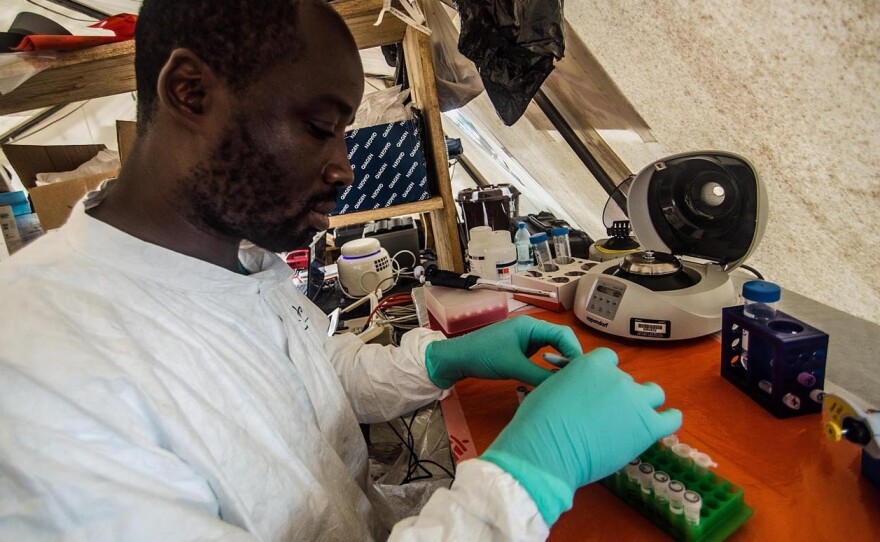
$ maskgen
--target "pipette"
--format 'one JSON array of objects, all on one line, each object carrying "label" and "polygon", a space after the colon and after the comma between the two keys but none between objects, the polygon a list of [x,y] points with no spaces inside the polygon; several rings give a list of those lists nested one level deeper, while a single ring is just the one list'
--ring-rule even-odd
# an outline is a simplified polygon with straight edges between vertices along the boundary
[{"label": "pipette", "polygon": [[520,293],[543,297],[556,298],[556,293],[537,289],[514,285],[500,281],[485,279],[475,275],[462,275],[449,271],[441,270],[433,265],[428,265],[421,273],[416,275],[419,280],[434,285],[468,290],[487,289],[516,293]]}]

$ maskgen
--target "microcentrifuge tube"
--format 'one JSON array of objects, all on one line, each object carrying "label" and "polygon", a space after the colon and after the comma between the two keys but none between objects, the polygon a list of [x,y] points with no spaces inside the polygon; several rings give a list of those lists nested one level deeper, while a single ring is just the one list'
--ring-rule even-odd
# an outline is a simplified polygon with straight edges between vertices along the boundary
[{"label": "microcentrifuge tube", "polygon": [[700,519],[700,511],[702,504],[701,496],[697,492],[690,490],[686,490],[683,495],[683,501],[684,513],[687,523],[691,525],[699,525]]},{"label": "microcentrifuge tube", "polygon": [[801,402],[799,398],[795,395],[790,393],[788,393],[783,396],[782,401],[787,407],[793,410],[797,410],[801,407]]},{"label": "microcentrifuge tube", "polygon": [[662,445],[666,448],[672,448],[674,445],[679,443],[679,439],[678,439],[677,435],[673,434],[661,439]]},{"label": "microcentrifuge tube", "polygon": [[516,389],[518,403],[522,403],[525,399],[529,392],[526,386],[519,385]]},{"label": "microcentrifuge tube", "polygon": [[625,471],[627,478],[631,484],[639,484],[639,471],[638,469],[641,462],[641,458],[635,458],[625,467]]},{"label": "microcentrifuge tube", "polygon": [[697,469],[698,475],[704,475],[710,467],[717,467],[717,463],[714,462],[709,455],[703,452],[694,451],[691,457]]},{"label": "microcentrifuge tube", "polygon": [[670,512],[676,515],[679,515],[683,513],[683,495],[685,491],[685,487],[684,484],[676,480],[671,480],[667,486],[667,490],[669,501],[669,508]]},{"label": "microcentrifuge tube", "polygon": [[672,446],[672,451],[677,457],[679,464],[682,468],[688,468],[692,462],[691,455],[694,451],[692,447],[687,444],[683,443],[679,443]]},{"label": "microcentrifuge tube", "polygon": [[653,489],[655,497],[660,504],[668,502],[668,495],[667,488],[670,478],[668,474],[662,471],[655,471],[652,478]]},{"label": "microcentrifuge tube", "polygon": [[825,394],[824,390],[815,389],[810,392],[810,398],[815,402],[820,403],[824,403]]},{"label": "microcentrifuge tube", "polygon": [[763,391],[768,394],[772,394],[772,384],[770,381],[766,380],[761,380],[758,384],[759,388]]},{"label": "microcentrifuge tube", "polygon": [[639,471],[639,478],[642,494],[650,496],[652,489],[652,481],[655,468],[650,464],[642,462],[638,467]]},{"label": "microcentrifuge tube", "polygon": [[812,373],[806,372],[801,372],[797,377],[798,383],[805,387],[813,387],[816,383],[817,379]]}]

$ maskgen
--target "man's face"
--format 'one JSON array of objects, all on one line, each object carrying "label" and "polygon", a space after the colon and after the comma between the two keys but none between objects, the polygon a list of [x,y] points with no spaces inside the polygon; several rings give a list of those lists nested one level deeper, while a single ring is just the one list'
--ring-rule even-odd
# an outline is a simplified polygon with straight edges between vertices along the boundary
[{"label": "man's face", "polygon": [[315,233],[328,227],[327,214],[335,207],[338,187],[350,185],[353,177],[344,140],[345,127],[351,122],[363,94],[363,72],[357,50],[340,36],[339,29],[323,14],[316,18],[307,17],[305,10],[300,21],[306,51],[296,60],[279,64],[233,99],[233,110],[217,136],[217,143],[211,155],[192,169],[182,185],[193,220],[225,236],[246,239],[270,251],[282,252],[305,246]]}]

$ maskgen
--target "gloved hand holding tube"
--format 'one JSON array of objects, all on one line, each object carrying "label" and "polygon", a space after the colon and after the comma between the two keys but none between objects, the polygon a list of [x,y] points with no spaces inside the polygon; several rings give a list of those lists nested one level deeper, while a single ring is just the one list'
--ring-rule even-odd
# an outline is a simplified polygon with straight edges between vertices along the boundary
[{"label": "gloved hand holding tube", "polygon": [[678,430],[682,422],[681,412],[675,409],[658,412],[665,399],[663,390],[654,383],[639,384],[617,367],[617,356],[611,349],[600,348],[577,358],[530,393],[519,407],[514,417],[481,457],[501,467],[517,480],[532,497],[548,526],[552,526],[563,512],[571,508],[574,493],[578,488],[607,476],[624,466],[650,446],[653,442]]},{"label": "gloved hand holding tube", "polygon": [[568,327],[549,323],[530,317],[524,316],[505,320],[460,337],[434,342],[428,345],[426,352],[426,366],[429,377],[434,384],[443,389],[449,388],[462,378],[471,377],[490,379],[514,379],[536,386],[549,377],[551,372],[531,362],[528,358],[545,346],[552,346],[568,358],[574,359],[582,354],[582,348],[573,331]]}]

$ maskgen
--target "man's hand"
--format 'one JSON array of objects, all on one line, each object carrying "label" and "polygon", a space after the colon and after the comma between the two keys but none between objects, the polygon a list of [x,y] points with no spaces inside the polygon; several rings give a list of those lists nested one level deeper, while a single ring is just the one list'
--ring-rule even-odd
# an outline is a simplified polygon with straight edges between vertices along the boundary
[{"label": "man's hand", "polygon": [[600,479],[620,469],[650,446],[654,441],[678,430],[682,420],[680,411],[674,409],[658,412],[665,399],[663,390],[654,383],[639,384],[618,368],[616,353],[606,348],[600,348],[571,361],[568,365],[530,393],[519,407],[514,417],[483,455],[482,459],[495,463],[514,477],[530,494],[548,525],[552,525],[564,511],[571,507],[574,493],[579,487]]},{"label": "man's hand", "polygon": [[544,346],[552,346],[565,356],[572,359],[581,355],[582,349],[573,331],[569,328],[525,316],[506,320],[489,326],[460,337],[431,343],[426,350],[426,367],[431,381],[439,387],[445,389],[450,387],[463,378],[470,377],[489,379],[515,379],[536,386],[549,377],[551,372],[532,363],[528,358]]}]

